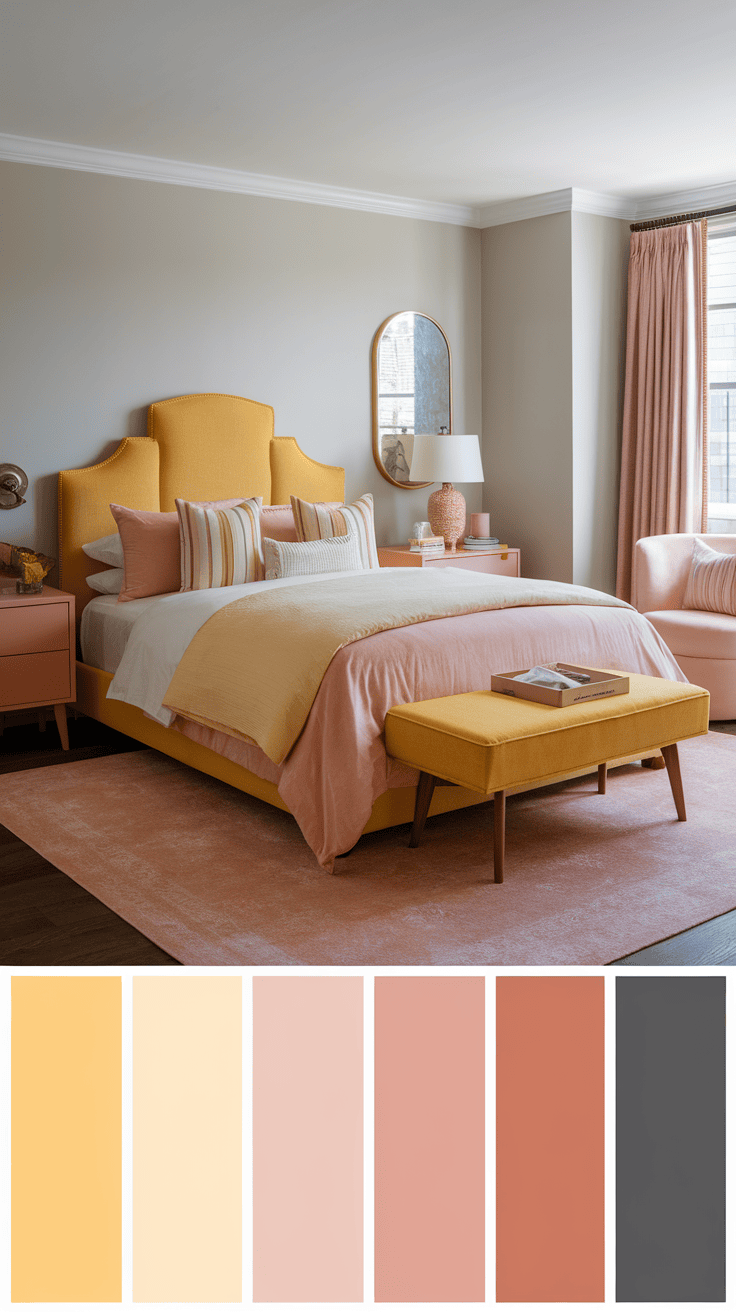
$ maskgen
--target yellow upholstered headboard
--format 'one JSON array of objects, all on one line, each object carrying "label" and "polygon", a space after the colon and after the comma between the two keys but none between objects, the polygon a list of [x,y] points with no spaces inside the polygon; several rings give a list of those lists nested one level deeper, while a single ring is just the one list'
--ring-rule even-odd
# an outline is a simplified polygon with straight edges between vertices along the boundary
[{"label": "yellow upholstered headboard", "polygon": [[60,588],[75,594],[77,617],[95,593],[87,586],[86,577],[102,568],[83,553],[82,544],[117,531],[109,506],[111,502],[141,510],[174,511],[176,497],[192,500],[211,500],[262,495],[264,504],[287,504],[291,494],[310,500],[340,501],[344,500],[344,469],[323,464],[304,455],[293,438],[273,437],[273,408],[241,397],[216,394],[195,394],[154,403],[149,407],[148,436],[125,438],[109,459],[90,467],[59,473],[59,532]]}]

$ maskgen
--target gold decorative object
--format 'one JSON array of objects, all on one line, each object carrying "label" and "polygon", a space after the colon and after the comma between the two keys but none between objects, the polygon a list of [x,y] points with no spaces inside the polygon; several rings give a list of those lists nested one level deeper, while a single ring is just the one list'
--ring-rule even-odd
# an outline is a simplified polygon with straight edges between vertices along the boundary
[{"label": "gold decorative object", "polygon": [[0,543],[0,566],[3,570],[16,578],[16,592],[23,594],[36,594],[42,591],[44,579],[56,563],[54,559],[27,548],[14,546],[7,543]]}]

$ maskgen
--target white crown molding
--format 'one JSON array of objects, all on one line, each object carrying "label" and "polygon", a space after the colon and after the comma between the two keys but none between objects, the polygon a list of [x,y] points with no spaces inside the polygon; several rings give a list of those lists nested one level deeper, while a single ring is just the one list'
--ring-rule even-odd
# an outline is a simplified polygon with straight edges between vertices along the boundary
[{"label": "white crown molding", "polygon": [[632,221],[736,204],[736,181],[635,199],[589,191],[575,187],[483,205],[468,205],[431,201],[348,189],[205,165],[0,133],[0,159],[157,182],[322,205],[477,228],[484,228],[562,212],[583,212]]},{"label": "white crown molding", "polygon": [[482,206],[479,212],[480,226],[484,228],[531,218],[572,211],[597,214],[603,216],[630,220],[635,217],[636,203],[618,196],[592,192],[574,187]]},{"label": "white crown molding", "polygon": [[4,134],[0,134],[0,159],[171,184],[351,209],[471,227],[478,227],[478,209],[472,206],[422,200],[342,188],[186,162]]},{"label": "white crown molding", "polygon": [[636,219],[641,220],[681,214],[704,209],[717,208],[733,204],[736,208],[736,180],[726,183],[662,194],[640,199],[636,203]]}]

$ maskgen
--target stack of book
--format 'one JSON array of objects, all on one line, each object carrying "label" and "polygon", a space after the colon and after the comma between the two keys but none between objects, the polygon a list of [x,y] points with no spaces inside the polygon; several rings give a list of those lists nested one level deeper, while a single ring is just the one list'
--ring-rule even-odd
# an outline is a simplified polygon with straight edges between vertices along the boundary
[{"label": "stack of book", "polygon": [[444,555],[445,547],[443,536],[435,536],[418,539],[414,538],[408,539],[410,551],[420,553],[424,556],[435,556]]},{"label": "stack of book", "polygon": [[468,549],[473,550],[477,550],[493,548],[501,545],[497,537],[488,537],[480,538],[469,535],[464,538],[464,546]]}]

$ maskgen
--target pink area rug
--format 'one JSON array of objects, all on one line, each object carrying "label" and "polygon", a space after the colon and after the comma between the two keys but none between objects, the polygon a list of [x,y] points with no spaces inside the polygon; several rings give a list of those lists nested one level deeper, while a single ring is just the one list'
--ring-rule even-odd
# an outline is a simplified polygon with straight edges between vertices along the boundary
[{"label": "pink area rug", "polygon": [[736,738],[712,733],[679,746],[689,820],[678,823],[666,772],[627,766],[610,772],[607,795],[598,796],[594,776],[511,798],[507,805],[506,883],[494,886],[491,873],[492,803],[428,820],[420,848],[408,850],[408,826],[364,836],[331,877],[322,871],[288,815],[150,750],[65,764],[4,776],[0,799],[0,822],[185,965],[501,965],[604,964],[736,907]]}]

